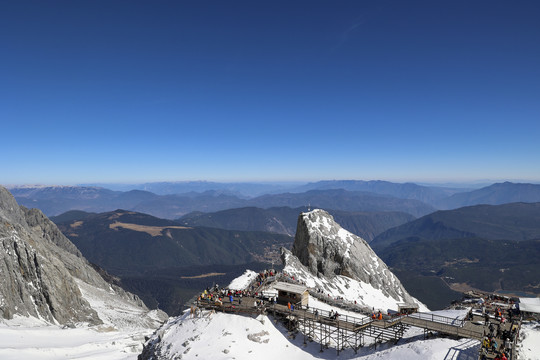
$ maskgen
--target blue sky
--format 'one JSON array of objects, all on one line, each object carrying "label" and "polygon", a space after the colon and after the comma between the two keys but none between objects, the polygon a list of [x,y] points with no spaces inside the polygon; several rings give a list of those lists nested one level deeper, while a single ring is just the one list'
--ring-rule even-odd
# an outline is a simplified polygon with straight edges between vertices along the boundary
[{"label": "blue sky", "polygon": [[2,170],[0,184],[42,183],[53,184],[203,180],[222,181],[255,181],[341,179],[408,181],[464,181],[480,179],[540,181],[540,1],[99,1],[20,1],[0,1],[1,80],[0,101]]}]

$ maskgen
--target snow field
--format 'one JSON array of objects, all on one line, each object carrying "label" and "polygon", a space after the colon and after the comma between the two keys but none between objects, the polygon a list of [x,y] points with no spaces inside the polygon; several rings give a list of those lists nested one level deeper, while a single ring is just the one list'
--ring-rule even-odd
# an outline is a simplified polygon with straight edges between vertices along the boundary
[{"label": "snow field", "polygon": [[55,325],[48,325],[34,318],[24,318],[18,317],[0,324],[0,360],[11,360],[38,359],[42,360],[63,359],[132,360],[136,359],[142,348],[141,344],[144,340],[144,334],[139,332],[100,331],[94,327],[68,328],[64,329]]},{"label": "snow field", "polygon": [[64,328],[60,326],[49,324],[42,320],[30,317],[17,316],[11,320],[4,320],[0,325],[0,360],[30,360],[76,359],[99,360],[135,360],[142,349],[145,336],[151,335],[154,329],[158,327],[163,316],[156,311],[147,311],[120,298],[112,289],[104,290],[77,280],[78,285],[84,297],[97,312],[104,325],[90,326],[86,324],[76,324],[77,328]]},{"label": "snow field", "polygon": [[518,346],[518,360],[540,360],[540,322],[532,322],[530,323],[523,323],[521,328],[520,337],[521,342]]}]

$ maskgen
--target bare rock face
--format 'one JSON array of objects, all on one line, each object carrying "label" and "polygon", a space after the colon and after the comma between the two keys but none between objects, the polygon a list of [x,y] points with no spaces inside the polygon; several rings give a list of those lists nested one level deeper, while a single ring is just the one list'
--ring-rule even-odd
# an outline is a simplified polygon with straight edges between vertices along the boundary
[{"label": "bare rock face", "polygon": [[384,295],[399,300],[407,302],[414,302],[413,298],[409,295],[395,275],[390,271],[386,265],[375,253],[364,239],[347,231],[334,221],[333,217],[324,210],[317,209],[310,212],[300,214],[294,243],[292,249],[292,254],[314,275],[321,277],[331,278],[337,275],[342,275],[371,285],[376,289],[381,290]]},{"label": "bare rock face", "polygon": [[111,290],[120,296],[146,309],[141,300],[137,297],[107,283],[89,264],[77,249],[40,210],[33,209],[29,210],[23,207],[19,207],[12,195],[4,188],[0,186],[0,318],[11,319],[15,314],[40,318],[49,322],[66,325],[80,323],[98,324],[102,323],[97,313],[83,297],[77,283],[77,279],[98,288]]}]

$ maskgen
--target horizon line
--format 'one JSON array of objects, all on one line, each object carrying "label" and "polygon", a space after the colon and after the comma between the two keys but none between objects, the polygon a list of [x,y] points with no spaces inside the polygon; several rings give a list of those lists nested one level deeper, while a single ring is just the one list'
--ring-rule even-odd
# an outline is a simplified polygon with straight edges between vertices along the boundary
[{"label": "horizon line", "polygon": [[163,183],[178,184],[191,184],[195,183],[220,184],[264,184],[268,185],[301,184],[306,184],[322,182],[358,181],[359,182],[386,182],[398,184],[402,184],[411,183],[419,185],[470,185],[474,184],[478,185],[502,183],[506,182],[524,184],[540,184],[540,179],[452,179],[397,180],[377,179],[363,180],[365,179],[344,178],[340,179],[299,180],[231,180],[227,181],[223,180],[167,180],[145,181],[110,181],[88,182],[68,182],[64,183],[60,182],[24,183],[10,183],[2,184],[5,188],[24,187],[101,187],[104,185],[129,186]]}]

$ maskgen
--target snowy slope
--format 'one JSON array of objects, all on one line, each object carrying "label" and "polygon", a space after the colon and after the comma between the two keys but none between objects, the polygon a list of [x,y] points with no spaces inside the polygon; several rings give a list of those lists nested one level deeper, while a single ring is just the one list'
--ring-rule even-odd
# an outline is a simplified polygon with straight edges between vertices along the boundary
[{"label": "snowy slope", "polygon": [[104,324],[96,326],[88,326],[88,324],[77,324],[77,328],[68,328],[55,325],[33,317],[16,316],[11,320],[1,320],[0,327],[0,359],[5,360],[38,359],[42,360],[61,359],[135,360],[141,351],[145,336],[149,336],[165,319],[162,312],[153,310],[149,311],[124,300],[116,294],[112,288],[108,291],[93,286],[81,281],[76,281],[83,295],[90,305],[98,314]]},{"label": "snowy slope", "polygon": [[[207,312],[201,318],[190,318],[189,314],[173,319],[160,329],[151,341],[156,341],[159,335],[161,339],[158,359],[211,359],[215,360],[226,359],[246,360],[251,359],[265,360],[286,359],[336,359],[336,349],[330,348],[320,352],[320,344],[308,341],[305,345],[303,334],[297,334],[295,338],[279,323],[274,323],[270,317],[260,316],[256,318],[218,313],[211,314]],[[464,359],[476,360],[478,352],[478,341],[445,339],[439,338],[424,340],[421,330],[409,330],[398,345],[382,344],[377,347],[367,346],[359,350],[356,355],[350,348],[340,352],[339,359],[385,360],[396,359],[406,360],[429,359]]]},{"label": "snowy slope", "polygon": [[[343,297],[345,302],[354,303],[355,300],[360,306],[364,306],[371,309],[380,310],[386,313],[388,309],[397,310],[397,303],[404,302],[403,298],[395,299],[386,295],[378,289],[375,289],[371,284],[358,281],[345,276],[337,275],[331,279],[321,276],[318,277],[314,275],[304,266],[289,252],[285,250],[284,254],[286,267],[285,265],[283,272],[303,283],[310,288],[315,289],[320,289],[325,297],[333,298]],[[415,299],[415,301],[420,307],[420,311],[428,311],[428,308],[422,303]]]}]

